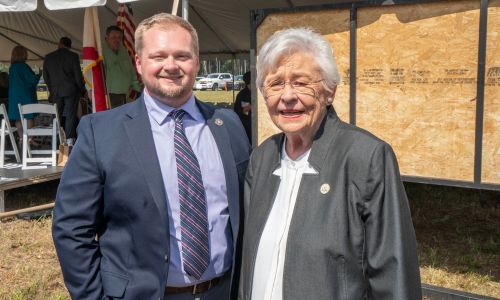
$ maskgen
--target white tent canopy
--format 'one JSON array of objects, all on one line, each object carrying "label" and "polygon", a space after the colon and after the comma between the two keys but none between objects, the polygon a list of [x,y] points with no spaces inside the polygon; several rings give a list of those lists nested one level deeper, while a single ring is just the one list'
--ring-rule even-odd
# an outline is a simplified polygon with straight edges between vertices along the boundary
[{"label": "white tent canopy", "polygon": [[[29,51],[29,59],[33,62],[41,61],[46,54],[56,49],[60,37],[67,36],[72,39],[74,50],[81,51],[82,41],[84,6],[99,5],[98,10],[101,30],[104,34],[106,26],[115,25],[119,2],[115,0],[45,0],[44,4],[42,0],[6,0],[0,0],[0,56],[0,62],[9,63],[11,50],[17,43],[27,47]],[[188,9],[189,20],[198,31],[200,43],[200,53],[205,57],[212,55],[234,57],[240,55],[247,55],[250,47],[250,10],[262,8],[273,8],[294,7],[315,4],[325,4],[339,1],[316,0],[312,3],[306,0],[215,0],[211,1],[203,0],[189,0]],[[159,12],[172,12],[173,0],[138,0],[130,3],[132,7],[136,24],[145,18]],[[69,6],[81,6],[80,8],[60,9]],[[125,3],[131,0],[118,0]],[[60,10],[48,10],[55,8]],[[181,10],[179,6],[179,15]]]}]

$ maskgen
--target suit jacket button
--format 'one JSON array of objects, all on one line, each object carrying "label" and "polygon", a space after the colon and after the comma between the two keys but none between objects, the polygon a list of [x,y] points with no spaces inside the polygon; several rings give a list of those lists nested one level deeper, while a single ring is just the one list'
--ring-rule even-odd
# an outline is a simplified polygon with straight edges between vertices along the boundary
[{"label": "suit jacket button", "polygon": [[164,258],[165,262],[168,262],[169,258],[168,255],[165,255]]}]

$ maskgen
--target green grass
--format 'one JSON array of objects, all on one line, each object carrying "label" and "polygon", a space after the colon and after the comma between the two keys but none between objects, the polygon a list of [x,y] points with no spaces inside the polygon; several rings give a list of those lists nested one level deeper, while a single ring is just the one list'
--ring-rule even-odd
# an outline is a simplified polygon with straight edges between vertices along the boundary
[{"label": "green grass", "polygon": [[237,93],[237,91],[223,91],[216,91],[206,90],[204,91],[194,91],[195,96],[202,101],[212,103],[219,106],[231,108],[233,103],[234,103],[233,96],[235,100]]},{"label": "green grass", "polygon": [[[237,95],[238,91],[223,91],[214,91],[208,90],[200,91],[196,90],[198,91],[194,91],[195,96],[199,99],[203,101],[212,103],[219,106],[228,107],[232,107],[232,104]],[[37,92],[37,100],[48,100],[48,92],[44,90],[40,89]]]}]

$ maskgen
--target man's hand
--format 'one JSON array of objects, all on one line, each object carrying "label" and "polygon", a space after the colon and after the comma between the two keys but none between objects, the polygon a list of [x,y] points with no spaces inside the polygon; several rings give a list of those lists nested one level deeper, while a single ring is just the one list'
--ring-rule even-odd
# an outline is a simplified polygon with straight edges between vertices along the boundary
[{"label": "man's hand", "polygon": [[248,102],[242,101],[241,104],[243,113],[246,114],[248,114],[251,110],[251,104]]}]

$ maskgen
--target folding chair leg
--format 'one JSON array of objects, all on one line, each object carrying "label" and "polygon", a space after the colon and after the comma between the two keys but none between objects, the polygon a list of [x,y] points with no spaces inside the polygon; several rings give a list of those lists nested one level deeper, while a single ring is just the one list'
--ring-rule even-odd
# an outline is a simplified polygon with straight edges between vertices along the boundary
[{"label": "folding chair leg", "polygon": [[[22,154],[22,168],[26,168],[27,167],[28,149],[29,147],[28,138],[25,132],[24,134],[23,132]],[[30,156],[31,158],[31,155]]]},{"label": "folding chair leg", "polygon": [[30,159],[32,157],[31,148],[30,149],[29,137],[26,142],[27,154]]},{"label": "folding chair leg", "polygon": [[[17,163],[21,163],[20,155],[16,141],[13,134],[14,130],[10,127],[9,118],[4,104],[2,103],[0,106],[0,115],[3,116],[1,122],[1,126],[0,130],[1,130],[0,153],[0,167],[4,168],[5,162],[5,154],[14,154],[16,159]],[[12,151],[5,149],[6,143],[6,138],[7,134],[9,135],[11,146],[12,144]]]},{"label": "folding chair leg", "polygon": [[53,121],[53,125],[52,144],[52,166],[56,166],[57,156],[57,121],[55,118]]},{"label": "folding chair leg", "polygon": [[2,119],[1,124],[1,128],[0,128],[2,136],[0,138],[0,167],[2,168],[4,167],[5,153],[5,119]]},{"label": "folding chair leg", "polygon": [[11,143],[15,156],[17,163],[20,163],[21,161],[19,152],[18,148],[17,143],[14,136],[12,132],[9,132],[9,135]]}]

